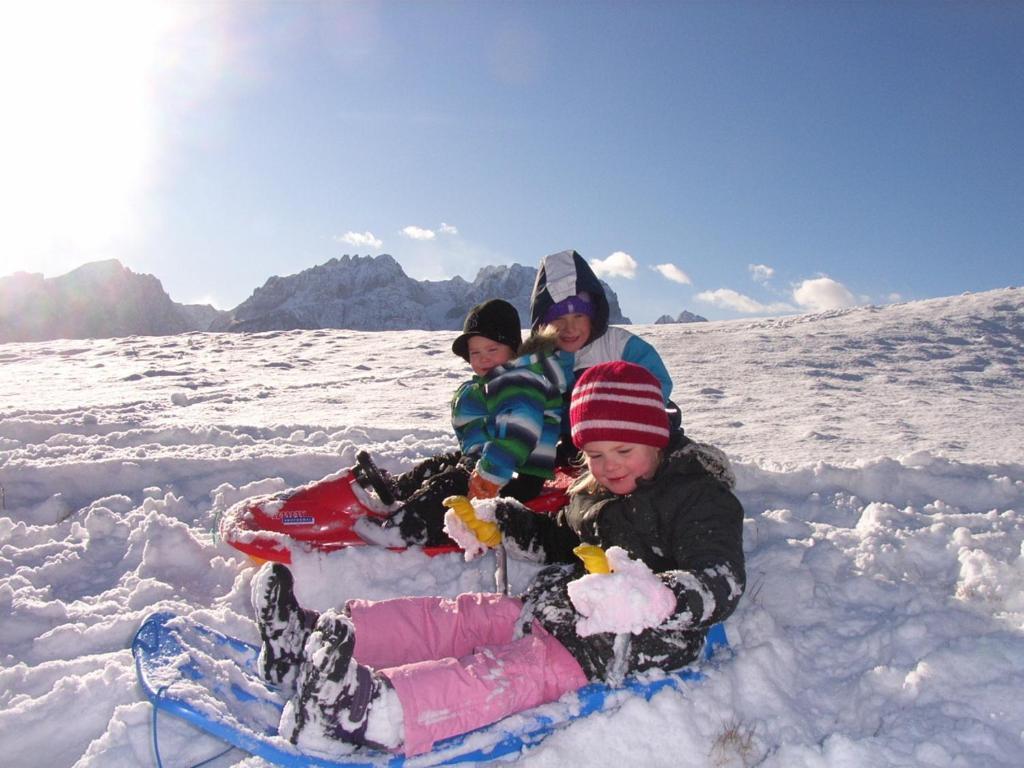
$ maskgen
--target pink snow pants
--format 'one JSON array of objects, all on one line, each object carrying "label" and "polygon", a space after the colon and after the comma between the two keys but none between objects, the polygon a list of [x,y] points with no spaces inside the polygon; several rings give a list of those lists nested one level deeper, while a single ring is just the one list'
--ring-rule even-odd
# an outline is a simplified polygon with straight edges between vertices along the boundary
[{"label": "pink snow pants", "polygon": [[521,609],[521,601],[500,594],[468,593],[455,598],[413,597],[379,601],[353,600],[346,604],[355,628],[355,659],[385,675],[394,687],[402,707],[404,722],[404,751],[407,757],[430,750],[435,741],[481,727],[514,713],[557,699],[564,693],[578,689],[588,682],[579,664],[559,642],[534,621],[532,634],[513,640],[513,629]]}]

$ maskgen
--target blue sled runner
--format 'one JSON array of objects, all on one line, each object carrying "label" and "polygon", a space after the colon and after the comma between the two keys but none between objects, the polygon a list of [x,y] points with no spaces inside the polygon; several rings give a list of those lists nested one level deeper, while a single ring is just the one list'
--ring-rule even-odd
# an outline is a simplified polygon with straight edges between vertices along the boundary
[{"label": "blue sled runner", "polygon": [[[258,648],[189,619],[165,612],[150,615],[137,632],[132,645],[139,683],[154,707],[154,746],[159,760],[156,721],[159,710],[175,715],[226,743],[271,762],[284,766],[338,768],[423,767],[485,762],[514,755],[541,742],[549,734],[575,720],[600,711],[614,710],[631,697],[650,698],[665,687],[682,689],[704,677],[698,668],[685,668],[666,675],[630,678],[619,688],[593,683],[554,702],[514,715],[486,727],[438,742],[430,753],[410,757],[360,748],[330,759],[302,752],[278,735],[277,726],[286,698],[276,689],[265,684],[257,673]],[[709,632],[703,659],[710,659],[716,649],[728,646],[723,626],[717,624]]]}]

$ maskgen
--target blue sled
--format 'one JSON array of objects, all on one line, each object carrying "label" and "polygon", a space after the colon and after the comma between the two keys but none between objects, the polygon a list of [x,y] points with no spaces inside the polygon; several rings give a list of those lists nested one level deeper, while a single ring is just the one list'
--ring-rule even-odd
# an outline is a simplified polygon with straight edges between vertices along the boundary
[{"label": "blue sled", "polygon": [[[304,753],[276,734],[278,721],[286,699],[279,691],[263,683],[257,672],[258,647],[226,635],[187,618],[164,612],[149,616],[136,633],[132,645],[139,683],[154,706],[154,742],[159,762],[159,747],[156,741],[157,710],[171,713],[233,746],[271,762],[283,766],[337,768],[375,768],[405,766],[439,766],[470,762],[486,762],[518,753],[533,746],[560,727],[592,713],[614,709],[633,696],[648,699],[665,687],[681,688],[704,677],[698,669],[687,668],[656,678],[629,678],[620,689],[601,684],[588,684],[574,695],[509,717],[483,728],[438,742],[430,753],[407,759],[403,756],[360,748],[351,753],[328,759]],[[703,657],[708,660],[717,649],[728,645],[723,625],[714,625],[708,634]]]}]

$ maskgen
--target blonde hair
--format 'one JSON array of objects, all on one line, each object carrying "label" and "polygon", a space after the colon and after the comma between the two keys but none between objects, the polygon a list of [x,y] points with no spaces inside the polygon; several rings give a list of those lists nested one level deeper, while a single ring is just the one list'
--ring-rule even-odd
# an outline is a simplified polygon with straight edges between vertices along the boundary
[{"label": "blonde hair", "polygon": [[[573,496],[582,493],[589,495],[594,495],[603,490],[608,491],[605,487],[600,484],[589,469],[585,469],[583,473],[568,487],[566,492],[569,496]],[[663,449],[657,449],[656,467],[660,466],[665,454]],[[574,461],[573,464],[583,467],[587,467],[585,454],[581,454],[580,458]]]},{"label": "blonde hair", "polygon": [[603,488],[590,471],[586,470],[583,474],[572,483],[567,489],[567,495],[572,496],[582,493],[589,495],[593,495]]}]

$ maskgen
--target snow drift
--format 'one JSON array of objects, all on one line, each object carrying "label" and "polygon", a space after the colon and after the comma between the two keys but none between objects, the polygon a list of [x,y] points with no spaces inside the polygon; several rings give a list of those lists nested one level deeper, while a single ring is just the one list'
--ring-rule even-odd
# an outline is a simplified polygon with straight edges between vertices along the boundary
[{"label": "snow drift", "polygon": [[[522,765],[823,766],[871,765],[1012,766],[1021,762],[1024,712],[1018,700],[1024,677],[1024,289],[1007,289],[944,299],[785,318],[639,327],[667,361],[688,434],[724,448],[733,459],[747,516],[748,593],[727,626],[735,655],[689,696],[666,690],[649,703],[631,702],[613,715],[582,720],[521,759]],[[447,422],[447,401],[466,371],[449,351],[451,333],[317,331],[252,334],[207,334],[0,345],[0,733],[5,765],[104,766],[152,765],[148,705],[137,688],[128,645],[142,619],[155,609],[181,612],[232,634],[256,639],[247,600],[253,565],[213,536],[218,516],[238,499],[308,481],[352,464],[358,448],[368,448],[384,468],[398,470],[454,444]],[[493,589],[493,560],[364,550],[296,559],[299,599],[322,609],[346,599]],[[163,720],[160,740],[176,766],[196,763],[221,751],[218,743],[173,720]],[[255,766],[259,762],[233,751],[214,764]],[[534,571],[513,562],[510,581],[521,588]]]}]

